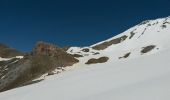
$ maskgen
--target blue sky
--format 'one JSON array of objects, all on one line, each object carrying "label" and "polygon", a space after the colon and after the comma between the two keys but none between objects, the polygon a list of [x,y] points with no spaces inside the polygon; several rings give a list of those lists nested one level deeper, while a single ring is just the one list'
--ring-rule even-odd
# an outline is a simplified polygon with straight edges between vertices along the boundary
[{"label": "blue sky", "polygon": [[170,0],[0,0],[0,42],[11,46],[22,51],[30,51],[33,47],[37,41],[44,41],[53,43],[58,45],[62,47],[67,45],[74,46],[84,46],[93,44],[100,41],[104,40],[120,33],[144,20],[170,16]]}]

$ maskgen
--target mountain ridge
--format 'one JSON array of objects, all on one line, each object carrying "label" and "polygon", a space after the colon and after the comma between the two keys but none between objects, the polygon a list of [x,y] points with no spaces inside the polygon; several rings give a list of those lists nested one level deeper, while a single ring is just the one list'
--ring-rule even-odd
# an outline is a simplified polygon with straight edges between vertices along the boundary
[{"label": "mountain ridge", "polygon": [[[67,100],[90,100],[94,99],[103,100],[110,100],[115,99],[122,100],[126,98],[129,100],[136,100],[138,95],[142,99],[150,100],[154,100],[154,94],[161,100],[167,100],[170,98],[168,92],[170,88],[168,84],[170,81],[168,77],[170,76],[169,72],[170,72],[169,66],[170,64],[168,60],[170,57],[170,17],[165,18],[161,18],[154,20],[150,20],[144,21],[137,25],[123,32],[118,35],[111,38],[95,44],[90,46],[82,47],[77,47],[61,48],[49,43],[39,42],[37,44],[31,53],[24,55],[24,57],[16,60],[21,60],[27,59],[28,61],[27,68],[33,68],[28,74],[24,73],[20,76],[26,76],[24,81],[17,83],[9,83],[17,86],[10,87],[0,90],[2,91],[14,88],[19,87],[23,84],[33,84],[28,86],[27,86],[1,93],[0,94],[0,99],[7,100],[15,100],[22,99],[26,100],[35,99],[45,100],[50,97],[54,99]],[[30,89],[28,97],[24,92],[23,95],[19,94],[22,91],[26,91]],[[13,94],[19,95],[15,99],[6,96]],[[6,77],[5,75],[1,77],[0,83],[0,87],[2,87],[2,78]],[[30,83],[30,81],[37,82],[42,81],[40,80],[45,80],[37,84]],[[50,95],[50,90],[58,93],[59,94],[51,93]],[[36,91],[30,94],[31,90],[35,90]],[[21,62],[20,68],[24,68]],[[31,73],[32,73],[33,77],[27,75]],[[3,69],[1,65],[1,69],[5,70],[5,66]],[[20,67],[16,66],[15,65],[15,69]],[[37,88],[33,89],[34,86],[37,86]],[[38,88],[39,85],[42,89]],[[150,94],[149,97],[146,93]],[[160,94],[163,93],[164,97]],[[41,95],[42,92],[45,95]],[[32,66],[35,64],[37,66]],[[49,86],[51,88],[46,88]],[[75,93],[70,91],[75,91]],[[128,90],[132,92],[128,92]],[[154,92],[151,90],[155,90]]]}]

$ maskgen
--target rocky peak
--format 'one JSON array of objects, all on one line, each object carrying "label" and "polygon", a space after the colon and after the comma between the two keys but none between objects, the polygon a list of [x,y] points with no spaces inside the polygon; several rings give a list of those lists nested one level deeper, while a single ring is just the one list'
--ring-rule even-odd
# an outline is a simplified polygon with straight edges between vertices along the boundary
[{"label": "rocky peak", "polygon": [[54,62],[58,62],[64,64],[63,66],[71,66],[73,64],[78,62],[78,60],[74,58],[75,57],[71,55],[66,52],[66,51],[59,47],[53,44],[48,43],[44,42],[40,41],[42,42],[37,42],[36,46],[34,47],[36,48],[34,48],[32,53],[34,57],[39,56],[45,56],[47,57],[45,58],[50,57],[50,59],[57,60]]},{"label": "rocky peak", "polygon": [[[24,56],[24,59],[18,60],[18,61],[14,63],[13,61],[9,66],[7,62],[7,66],[9,69],[6,70],[6,67],[2,67],[1,69],[0,67],[0,71],[1,73],[3,70],[3,75],[2,77],[0,75],[1,80],[0,81],[0,92],[11,89],[16,87],[23,86],[28,83],[30,84],[34,83],[34,79],[38,78],[47,73],[52,74],[49,72],[56,71],[63,71],[64,67],[71,66],[76,63],[80,61],[78,60],[73,56],[57,46],[49,43],[41,42],[37,42],[37,43],[31,54],[28,54]],[[3,66],[5,66],[4,63],[5,62],[2,62]],[[1,71],[2,68],[4,69]],[[2,78],[3,76],[3,79]]]},{"label": "rocky peak", "polygon": [[48,43],[40,41],[39,43],[38,41],[34,49],[33,50],[33,55],[45,55],[54,57],[57,53],[62,53],[66,52],[57,46],[53,44]]}]

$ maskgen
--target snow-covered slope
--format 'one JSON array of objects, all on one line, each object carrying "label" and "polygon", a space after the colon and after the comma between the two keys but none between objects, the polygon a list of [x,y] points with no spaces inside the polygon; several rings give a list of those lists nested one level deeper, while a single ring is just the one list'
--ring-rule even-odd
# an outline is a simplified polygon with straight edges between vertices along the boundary
[{"label": "snow-covered slope", "polygon": [[[170,44],[169,46],[170,40],[170,17],[166,17],[168,18],[162,18],[154,20],[151,20],[145,21],[137,25],[118,35],[107,40],[100,42],[89,47],[80,48],[76,47],[73,47],[68,50],[69,53],[75,53],[83,55],[87,55],[83,58],[83,61],[86,57],[86,59],[90,59],[92,57],[96,57],[107,56],[109,57],[111,61],[115,61],[119,60],[119,57],[121,57],[128,53],[130,53],[130,56],[127,58],[134,58],[139,57],[144,54],[141,53],[141,52],[144,47],[151,46],[156,46],[149,52],[145,53],[145,55],[149,55],[165,49],[170,48]],[[91,49],[94,47],[98,45],[101,47],[100,45],[104,44],[105,45],[110,44],[106,42],[109,42],[124,36],[125,38],[125,40],[122,39],[124,38],[121,38],[120,43],[112,43],[112,45],[106,46],[108,47],[101,50],[97,50]],[[81,50],[85,48],[89,48],[90,50],[90,52],[84,52]],[[97,55],[92,55],[97,52],[101,53]]]},{"label": "snow-covered slope", "polygon": [[[84,64],[87,62],[91,59],[94,58],[98,59],[99,58],[105,56],[109,58],[109,61],[107,62],[112,62],[112,63],[116,62],[120,60],[129,59],[135,59],[144,56],[152,55],[153,54],[170,48],[170,17],[165,17],[167,18],[161,18],[154,20],[148,20],[141,23],[116,36],[104,41],[100,42],[89,47],[71,47],[67,52],[71,54],[76,54],[81,55],[84,57],[79,57],[80,63],[76,64],[76,66],[88,66]],[[87,50],[85,53],[84,49],[89,49],[88,53]],[[94,48],[96,46],[99,48]],[[147,51],[148,52],[143,52],[143,51]],[[118,40],[119,38],[120,40],[120,41]],[[119,43],[116,42],[121,42]],[[149,49],[148,51],[146,50]]]},{"label": "snow-covered slope", "polygon": [[170,98],[170,66],[169,68],[170,62],[169,63],[170,55],[170,50],[166,51],[163,51],[156,54],[126,61],[121,61],[113,63],[91,65],[88,67],[81,68],[66,72],[62,74],[56,75],[49,77],[44,81],[40,83],[20,88],[11,90],[0,94],[0,100],[45,100],[49,99],[54,100],[169,100]]},{"label": "snow-covered slope", "polygon": [[[81,61],[71,67],[75,69],[66,71],[63,73],[51,76],[49,76],[43,81],[39,83],[15,89],[0,93],[0,100],[45,100],[49,99],[54,100],[170,100],[170,63],[169,61],[170,57],[170,17],[158,19],[146,21],[114,37],[96,44],[89,47],[85,47],[81,48],[77,47],[71,47],[67,52],[71,54],[77,54],[83,56],[78,58]],[[85,64],[89,59],[102,57],[104,56],[110,57],[108,62],[97,64]]]}]

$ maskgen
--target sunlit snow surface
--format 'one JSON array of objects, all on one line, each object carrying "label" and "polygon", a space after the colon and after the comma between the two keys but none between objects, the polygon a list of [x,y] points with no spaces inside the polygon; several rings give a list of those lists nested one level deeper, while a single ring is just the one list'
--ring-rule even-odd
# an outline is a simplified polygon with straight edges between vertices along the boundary
[{"label": "sunlit snow surface", "polygon": [[[43,81],[39,83],[15,89],[0,93],[0,100],[170,100],[170,25],[168,24],[166,28],[162,30],[161,26],[165,20],[170,22],[167,18],[164,19],[159,19],[148,22],[155,25],[149,27],[143,35],[139,38],[138,38],[143,30],[144,30],[148,23],[145,25],[136,26],[115,37],[123,35],[127,35],[133,30],[137,28],[135,36],[131,40],[127,40],[117,45],[113,45],[106,49],[107,50],[100,51],[100,55],[93,56],[91,55],[83,58],[79,58],[80,62],[79,64],[75,64],[71,70],[62,73],[57,75],[50,76]],[[83,60],[87,60],[91,57],[99,57],[104,55],[110,58],[107,63],[90,65],[85,65]],[[141,55],[140,51],[142,47],[147,46],[153,44],[157,46],[158,50],[156,49],[152,51],[147,54]],[[128,52],[132,52],[131,59],[118,60],[118,57]],[[78,48],[74,47],[72,52],[79,52]],[[158,22],[158,24],[153,24]]]},{"label": "sunlit snow surface", "polygon": [[92,65],[88,67],[83,68],[75,69],[71,71],[68,71],[62,74],[52,76],[48,78],[44,81],[40,83],[8,91],[4,92],[0,94],[0,100],[49,100],[47,99],[54,100],[169,100],[170,98],[170,60],[169,62],[170,56],[170,51],[165,51],[153,55],[142,57],[137,59],[133,59],[128,61],[125,60],[114,63],[100,64],[96,65]]}]

